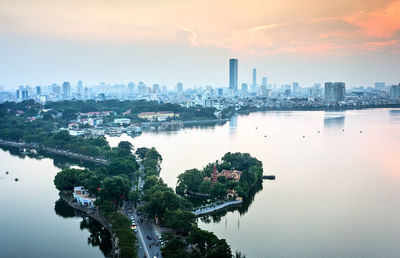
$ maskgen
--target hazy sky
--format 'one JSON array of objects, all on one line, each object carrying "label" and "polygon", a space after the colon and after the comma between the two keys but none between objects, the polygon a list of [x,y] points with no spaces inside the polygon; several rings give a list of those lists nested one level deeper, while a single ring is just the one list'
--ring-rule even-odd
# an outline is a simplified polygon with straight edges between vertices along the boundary
[{"label": "hazy sky", "polygon": [[228,58],[239,58],[239,82],[251,82],[251,68],[257,68],[260,83],[262,75],[268,77],[268,82],[279,85],[298,81],[303,86],[309,86],[315,82],[334,81],[345,81],[348,86],[371,85],[376,81],[400,83],[400,0],[249,0],[243,1],[191,0],[84,0],[0,0],[0,85],[4,85],[6,89],[14,88],[21,84],[26,85],[49,84],[54,82],[71,81],[74,86],[77,80],[83,80],[85,84],[95,84],[99,82],[120,83],[143,81],[147,84],[160,83],[172,87],[181,80],[186,88],[198,85],[228,86]]}]

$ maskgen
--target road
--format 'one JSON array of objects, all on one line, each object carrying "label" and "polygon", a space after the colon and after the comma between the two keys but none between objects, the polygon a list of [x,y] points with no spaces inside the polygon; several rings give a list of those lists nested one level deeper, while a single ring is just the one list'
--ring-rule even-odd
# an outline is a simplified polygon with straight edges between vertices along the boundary
[{"label": "road", "polygon": [[[162,257],[161,255],[160,246],[157,235],[151,223],[145,218],[140,215],[137,211],[141,204],[138,204],[135,209],[133,202],[125,201],[123,204],[123,214],[131,220],[132,215],[136,223],[137,232],[136,233],[139,245],[138,246],[138,258],[147,257],[152,257],[150,258],[158,257]],[[139,175],[138,185],[140,191],[144,184],[144,179],[143,181]],[[134,179],[131,184],[133,185],[131,190],[136,190],[136,182]],[[143,167],[139,161],[140,167],[140,171],[143,172]]]}]

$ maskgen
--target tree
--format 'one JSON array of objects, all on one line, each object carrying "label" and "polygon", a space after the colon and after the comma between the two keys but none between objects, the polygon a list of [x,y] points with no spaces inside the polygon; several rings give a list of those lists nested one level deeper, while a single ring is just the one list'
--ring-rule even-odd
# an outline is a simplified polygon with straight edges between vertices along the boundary
[{"label": "tree", "polygon": [[133,147],[132,143],[131,143],[127,141],[122,141],[118,143],[118,147],[119,149],[129,151],[130,154],[133,149]]},{"label": "tree", "polygon": [[72,191],[75,186],[81,186],[84,184],[86,177],[89,172],[88,170],[74,169],[65,169],[60,172],[55,176],[54,183],[56,187],[59,191],[65,191],[63,190]]},{"label": "tree", "polygon": [[112,177],[108,177],[104,179],[102,187],[99,193],[101,200],[108,200],[113,201],[118,207],[122,202],[122,200],[126,199],[130,189],[130,180],[121,176],[114,176]]},{"label": "tree", "polygon": [[135,206],[138,201],[139,201],[140,197],[140,192],[136,190],[132,191],[130,191],[128,195],[128,200],[135,203]]},{"label": "tree", "polygon": [[135,153],[137,154],[140,159],[144,159],[147,153],[147,152],[149,149],[145,147],[139,147],[141,148],[137,148]]},{"label": "tree", "polygon": [[169,228],[171,228],[178,232],[182,232],[185,233],[189,232],[191,228],[196,222],[196,217],[192,212],[188,211],[184,211],[180,209],[176,209],[178,210],[167,210],[164,217],[165,219],[165,226]]},{"label": "tree", "polygon": [[199,187],[203,181],[203,176],[201,172],[197,169],[189,169],[191,170],[187,170],[183,173],[178,176],[178,181],[177,183],[181,190],[179,191],[183,191],[185,193],[188,191],[197,192],[199,191]]}]

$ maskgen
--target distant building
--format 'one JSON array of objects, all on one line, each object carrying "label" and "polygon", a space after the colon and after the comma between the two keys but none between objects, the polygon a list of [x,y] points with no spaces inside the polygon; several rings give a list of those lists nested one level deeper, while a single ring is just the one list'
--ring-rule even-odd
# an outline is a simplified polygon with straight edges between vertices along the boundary
[{"label": "distant building", "polygon": [[28,90],[27,88],[19,87],[21,88],[16,91],[16,96],[19,101],[23,101],[29,99],[29,95]]},{"label": "distant building", "polygon": [[178,82],[176,86],[176,90],[178,93],[182,93],[183,91],[183,83],[179,82]]},{"label": "distant building", "polygon": [[160,85],[158,84],[153,84],[152,89],[153,93],[160,93],[161,92]]},{"label": "distant building", "polygon": [[398,100],[400,97],[400,84],[398,85],[392,85],[390,89],[390,99],[393,100]]},{"label": "distant building", "polygon": [[69,82],[64,82],[62,85],[62,95],[64,99],[66,99],[70,97],[71,95],[71,86]]},{"label": "distant building", "polygon": [[297,82],[293,82],[292,87],[293,93],[295,93],[299,92],[300,88],[299,83]]},{"label": "distant building", "polygon": [[36,86],[36,95],[40,96],[41,94],[41,86]]},{"label": "distant building", "polygon": [[248,87],[247,83],[242,83],[241,88],[242,93],[245,94],[248,92]]},{"label": "distant building", "polygon": [[52,93],[57,96],[59,96],[61,93],[61,88],[60,86],[56,84],[52,84]]},{"label": "distant building", "polygon": [[267,87],[267,77],[262,77],[262,81],[261,86],[263,86]]},{"label": "distant building", "polygon": [[129,124],[131,120],[127,118],[116,118],[115,120],[114,118],[114,123],[119,124]]},{"label": "distant building", "polygon": [[132,94],[133,92],[134,94],[135,84],[133,82],[129,82],[131,83],[128,83],[128,92]]},{"label": "distant building", "polygon": [[179,116],[179,114],[175,114],[174,112],[168,111],[161,111],[159,112],[143,112],[138,114],[138,117],[142,119],[146,119],[151,121],[153,120],[164,121],[169,117]]},{"label": "distant building", "polygon": [[335,83],[330,82],[326,82],[325,85],[325,101],[328,102],[335,102],[344,101],[345,99],[346,94],[345,89],[345,83],[343,82],[333,82]]},{"label": "distant building", "polygon": [[233,92],[237,92],[238,90],[238,60],[236,59],[229,59],[229,89],[233,91]]},{"label": "distant building", "polygon": [[256,92],[257,90],[257,81],[256,70],[255,67],[252,71],[252,81],[251,90],[252,92]]},{"label": "distant building", "polygon": [[376,90],[383,90],[385,87],[385,82],[375,82],[375,86],[374,84]]}]

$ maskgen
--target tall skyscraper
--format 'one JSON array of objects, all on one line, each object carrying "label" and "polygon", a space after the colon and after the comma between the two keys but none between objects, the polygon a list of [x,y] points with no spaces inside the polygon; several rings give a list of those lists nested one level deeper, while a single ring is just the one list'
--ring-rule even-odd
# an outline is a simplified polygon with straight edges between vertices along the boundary
[{"label": "tall skyscraper", "polygon": [[62,94],[64,99],[69,98],[70,96],[71,91],[71,87],[69,82],[64,82],[62,85]]},{"label": "tall skyscraper", "polygon": [[83,83],[80,79],[77,83],[77,92],[80,96],[82,93]]},{"label": "tall skyscraper", "polygon": [[325,85],[325,101],[328,102],[333,102],[344,101],[345,99],[346,94],[345,91],[345,83],[343,82],[333,82],[335,83],[330,82],[326,82]]},{"label": "tall skyscraper", "polygon": [[229,89],[234,90],[232,91],[237,92],[238,90],[238,60],[236,59],[229,59]]},{"label": "tall skyscraper", "polygon": [[252,92],[256,92],[257,90],[257,81],[256,70],[255,67],[252,71],[252,81],[251,90]]}]

